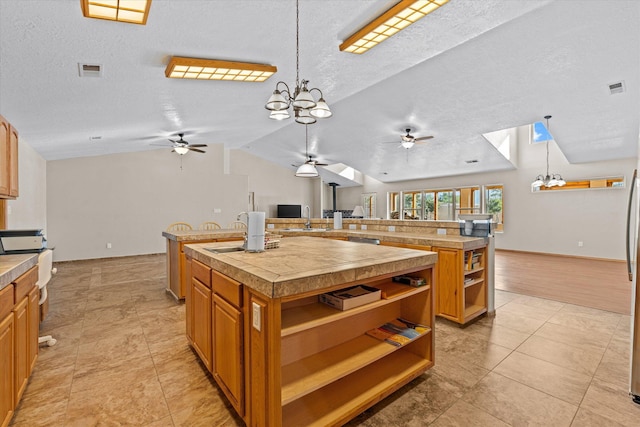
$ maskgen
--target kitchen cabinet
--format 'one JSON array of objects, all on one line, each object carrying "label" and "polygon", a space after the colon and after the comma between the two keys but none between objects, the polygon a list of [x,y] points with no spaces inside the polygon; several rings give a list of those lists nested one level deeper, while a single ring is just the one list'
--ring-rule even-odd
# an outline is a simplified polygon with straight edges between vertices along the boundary
[{"label": "kitchen cabinet", "polygon": [[192,274],[191,281],[190,300],[186,300],[186,304],[190,305],[190,314],[191,328],[190,342],[202,361],[210,372],[212,371],[212,345],[211,322],[212,312],[211,272],[210,268],[196,260],[191,260],[191,270]]},{"label": "kitchen cabinet", "polygon": [[[197,243],[205,243],[235,241],[243,241],[243,231],[237,231],[232,234],[237,234],[239,237],[225,237],[200,239],[197,235],[205,233],[208,235],[220,234],[225,233],[229,234],[229,230],[224,231],[203,231],[195,230],[187,233],[192,233],[192,237],[184,240],[175,240],[167,237],[167,292],[171,293],[176,299],[181,300],[185,298],[187,290],[187,286],[190,282],[190,276],[187,270],[187,259],[184,253],[184,246],[188,244]],[[167,231],[163,235],[168,236]]]},{"label": "kitchen cabinet", "polygon": [[11,284],[0,290],[0,427],[7,427],[12,417],[16,406],[15,397],[15,362],[14,346],[15,328],[14,317],[12,309],[13,305],[14,291],[13,286]]},{"label": "kitchen cabinet", "polygon": [[0,198],[9,198],[13,199],[17,197],[19,192],[18,189],[18,132],[4,117],[0,116]]},{"label": "kitchen cabinet", "polygon": [[15,388],[15,401],[18,403],[25,389],[32,371],[38,351],[38,341],[39,313],[37,304],[38,300],[35,297],[39,291],[36,284],[38,276],[38,266],[32,268],[14,281],[14,299],[16,302],[13,309],[15,330],[14,350]]},{"label": "kitchen cabinet", "polygon": [[436,314],[442,317],[461,324],[465,324],[477,317],[487,312],[488,287],[486,281],[486,246],[465,250],[433,247],[438,254],[437,273]]}]

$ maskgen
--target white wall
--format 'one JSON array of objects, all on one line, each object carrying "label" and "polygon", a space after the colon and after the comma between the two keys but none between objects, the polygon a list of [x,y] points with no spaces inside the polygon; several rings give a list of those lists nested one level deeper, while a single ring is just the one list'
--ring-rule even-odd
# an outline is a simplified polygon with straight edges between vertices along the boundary
[{"label": "white wall", "polygon": [[249,177],[248,187],[250,192],[254,192],[255,211],[265,211],[267,217],[277,217],[277,204],[291,204],[310,205],[313,217],[320,217],[320,203],[315,188],[319,182],[319,178],[301,178],[295,177],[295,171],[274,164],[241,150],[232,150],[230,157],[230,169],[234,174],[245,175]]},{"label": "white wall", "polygon": [[7,229],[42,229],[46,231],[47,226],[46,197],[46,177],[47,165],[45,160],[36,151],[32,149],[24,139],[20,139],[19,144],[19,178],[19,197],[15,200],[9,200],[7,203],[9,213],[7,224]]},{"label": "white wall", "polygon": [[[625,259],[625,227],[628,184],[638,160],[633,158],[584,164],[569,164],[554,144],[550,144],[550,173],[561,173],[565,180],[625,175],[627,187],[623,189],[597,189],[531,193],[530,185],[535,176],[546,171],[545,161],[546,153],[544,144],[532,145],[519,143],[519,169],[507,171],[385,184],[368,177],[363,187],[338,189],[338,206],[351,206],[361,199],[361,193],[377,192],[377,216],[386,218],[387,192],[392,191],[446,188],[459,186],[499,184],[504,185],[504,232],[496,235],[496,248],[620,260]],[[520,135],[520,140],[526,140],[525,135]],[[583,241],[583,247],[578,246],[579,241]]]},{"label": "white wall", "polygon": [[[279,203],[313,204],[312,182],[295,177],[291,171],[238,150],[228,151],[229,174],[224,174],[225,162],[225,151],[222,143],[208,146],[206,154],[189,153],[181,158],[168,149],[52,161],[48,162],[47,181],[47,211],[49,222],[49,242],[56,247],[55,260],[74,260],[165,252],[165,239],[161,234],[171,222],[180,221],[191,223],[196,228],[202,221],[215,220],[223,226],[236,219],[237,213],[248,210],[248,191],[254,191],[256,210],[265,210],[269,216],[275,216],[275,205]],[[112,249],[106,249],[106,243],[111,243]]]}]

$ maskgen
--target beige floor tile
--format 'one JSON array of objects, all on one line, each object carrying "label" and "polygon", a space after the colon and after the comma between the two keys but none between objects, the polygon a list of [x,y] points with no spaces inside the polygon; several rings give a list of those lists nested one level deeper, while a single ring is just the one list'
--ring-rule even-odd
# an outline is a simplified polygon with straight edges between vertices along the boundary
[{"label": "beige floor tile", "polygon": [[531,334],[541,327],[545,322],[545,320],[526,317],[516,313],[507,311],[497,310],[495,317],[486,317],[481,319],[476,323],[486,326],[498,325],[519,331],[524,333]]},{"label": "beige floor tile", "polygon": [[629,340],[618,338],[614,336],[611,341],[595,373],[595,377],[608,382],[614,383],[623,389],[629,387],[630,369],[630,359],[631,345]]},{"label": "beige floor tile", "polygon": [[503,305],[500,309],[500,314],[508,312],[534,319],[546,321],[559,311],[557,308],[551,308],[536,306],[520,303],[519,300],[515,300]]},{"label": "beige floor tile", "polygon": [[484,339],[491,343],[499,345],[513,350],[525,341],[530,335],[526,333],[522,332],[496,324],[491,325],[489,326],[481,324],[473,324],[464,329],[464,333],[474,336],[474,337]]},{"label": "beige floor tile", "polygon": [[516,351],[511,354],[495,368],[494,372],[572,404],[578,406],[582,400],[589,386],[592,377],[524,354]]},{"label": "beige floor tile", "polygon": [[114,300],[112,304],[113,305],[96,307],[87,311],[84,318],[83,330],[91,328],[95,326],[102,327],[100,326],[122,320],[127,320],[133,323],[137,320],[137,313],[133,301],[129,300],[121,302],[118,302]]},{"label": "beige floor tile", "polygon": [[595,334],[578,328],[560,325],[553,323],[546,323],[534,333],[534,337],[540,337],[587,351],[601,351],[605,350],[609,343],[611,338],[608,334]]},{"label": "beige floor tile", "polygon": [[581,407],[578,411],[571,426],[574,427],[623,427],[623,424],[620,424],[608,418],[601,416]]},{"label": "beige floor tile", "polygon": [[519,297],[517,296],[519,295],[505,291],[499,290],[496,289],[495,294],[494,301],[494,305],[496,309],[513,300]]},{"label": "beige floor tile", "polygon": [[578,407],[510,379],[494,373],[490,373],[463,397],[464,401],[487,412],[493,416],[511,425],[518,426],[547,426],[561,427],[570,425]]},{"label": "beige floor tile", "polygon": [[578,305],[570,304],[566,304],[560,311],[564,313],[576,315],[582,317],[590,318],[599,321],[614,322],[617,324],[621,318],[626,316],[621,314]]},{"label": "beige floor tile", "polygon": [[576,313],[568,312],[563,309],[548,320],[548,322],[564,326],[580,329],[586,332],[611,336],[615,331],[620,319],[616,314],[601,311],[601,313],[607,313],[599,318],[595,315],[591,314],[587,315],[583,313]]},{"label": "beige floor tile", "polygon": [[633,403],[628,394],[628,388],[622,388],[614,384],[594,378],[588,390],[582,403],[581,408],[585,409],[593,413],[624,426],[633,427],[637,427],[640,422],[640,405]]},{"label": "beige floor tile", "polygon": [[517,348],[517,351],[542,360],[553,363],[559,366],[566,368],[588,375],[594,374],[604,354],[604,350],[595,350],[589,351],[577,348],[570,345],[540,337],[534,335]]},{"label": "beige floor tile", "polygon": [[87,393],[86,390],[81,390],[70,395],[67,411],[67,420],[66,425],[71,426],[104,425],[132,425],[140,426],[166,417],[170,414],[159,382],[156,379],[138,383],[131,382],[125,389],[119,385],[112,387],[107,384],[94,389],[92,393]]},{"label": "beige floor tile", "polygon": [[151,356],[144,336],[141,332],[126,332],[126,333],[114,336],[93,342],[80,345],[78,349],[78,356],[76,362],[78,366],[91,365],[98,365],[102,363],[109,363],[116,360],[123,361],[137,358],[143,356]]},{"label": "beige floor tile", "polygon": [[563,308],[567,304],[562,302],[536,297],[524,295],[519,295],[515,294],[517,295],[513,301],[517,303],[533,307],[543,308],[557,311]]},{"label": "beige floor tile", "polygon": [[497,366],[512,350],[472,336],[463,336],[457,339],[447,342],[441,342],[439,345],[436,340],[436,362],[445,358],[451,358],[459,361],[463,363],[475,365],[490,370]]},{"label": "beige floor tile", "polygon": [[154,421],[150,422],[149,424],[145,424],[144,427],[173,427],[175,426],[173,422],[172,416],[168,416],[161,419]]},{"label": "beige floor tile", "polygon": [[102,362],[97,365],[93,364],[88,364],[78,365],[74,374],[71,388],[71,392],[74,393],[85,390],[90,393],[97,384],[107,384],[111,387],[117,388],[118,387],[126,388],[130,383],[139,383],[153,380],[157,380],[158,376],[153,360],[146,354],[139,357],[128,359],[115,359],[108,362]]},{"label": "beige floor tile", "polygon": [[432,427],[508,427],[509,425],[484,411],[469,404],[463,401],[458,401],[429,425]]},{"label": "beige floor tile", "polygon": [[37,404],[33,404],[23,399],[16,410],[9,426],[13,427],[64,426],[65,424],[67,404],[68,399],[66,397],[63,401],[45,402]]},{"label": "beige floor tile", "polygon": [[453,357],[444,357],[436,357],[436,362],[434,366],[431,370],[435,374],[443,378],[451,387],[450,391],[457,396],[460,397],[473,387],[484,377],[490,372],[489,370],[474,364],[470,364]]}]

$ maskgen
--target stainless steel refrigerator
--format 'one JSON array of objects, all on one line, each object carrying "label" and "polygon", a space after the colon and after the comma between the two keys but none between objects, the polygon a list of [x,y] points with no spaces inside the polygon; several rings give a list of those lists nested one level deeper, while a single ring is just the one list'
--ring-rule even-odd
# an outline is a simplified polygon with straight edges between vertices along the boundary
[{"label": "stainless steel refrigerator", "polygon": [[640,246],[639,231],[640,206],[638,192],[638,181],[637,170],[634,170],[633,177],[630,183],[630,188],[627,214],[626,253],[629,278],[633,285],[631,315],[632,313],[631,334],[630,380],[630,395],[635,403],[640,404],[640,291],[638,288],[638,275],[640,272]]}]

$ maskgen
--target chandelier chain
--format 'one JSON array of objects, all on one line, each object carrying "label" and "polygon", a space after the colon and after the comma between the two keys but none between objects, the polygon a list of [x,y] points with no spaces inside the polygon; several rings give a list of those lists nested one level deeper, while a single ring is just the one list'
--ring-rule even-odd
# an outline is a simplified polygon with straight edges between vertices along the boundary
[{"label": "chandelier chain", "polygon": [[296,87],[300,86],[299,85],[299,0],[296,0]]}]

